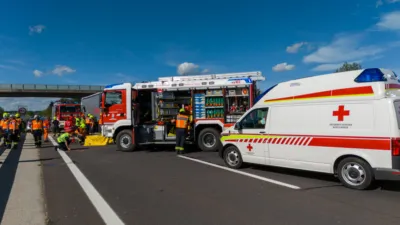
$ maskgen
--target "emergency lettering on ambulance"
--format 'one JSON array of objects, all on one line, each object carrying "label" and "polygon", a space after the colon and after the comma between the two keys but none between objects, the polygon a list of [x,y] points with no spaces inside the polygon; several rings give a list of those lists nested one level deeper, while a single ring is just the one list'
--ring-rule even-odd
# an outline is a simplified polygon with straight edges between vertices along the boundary
[{"label": "emergency lettering on ambulance", "polygon": [[371,68],[367,69],[322,75],[284,82],[277,85],[265,92],[258,98],[258,102],[244,115],[239,119],[235,126],[223,131],[221,140],[224,147],[219,152],[228,167],[239,168],[245,163],[266,165],[334,174],[347,187],[357,189],[367,189],[377,180],[400,180],[400,87],[399,80],[394,72],[384,69]]}]

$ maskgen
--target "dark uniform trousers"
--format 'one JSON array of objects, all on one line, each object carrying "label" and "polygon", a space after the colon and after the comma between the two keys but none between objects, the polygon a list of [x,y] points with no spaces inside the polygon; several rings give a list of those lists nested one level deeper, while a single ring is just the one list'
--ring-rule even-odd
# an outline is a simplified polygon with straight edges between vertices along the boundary
[{"label": "dark uniform trousers", "polygon": [[176,150],[179,151],[184,151],[184,145],[186,138],[186,133],[187,135],[186,129],[182,128],[176,128]]}]

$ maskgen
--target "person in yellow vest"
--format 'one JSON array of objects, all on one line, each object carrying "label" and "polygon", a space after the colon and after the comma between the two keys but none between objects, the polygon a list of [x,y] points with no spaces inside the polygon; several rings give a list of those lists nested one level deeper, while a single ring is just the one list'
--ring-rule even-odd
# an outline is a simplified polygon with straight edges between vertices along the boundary
[{"label": "person in yellow vest", "polygon": [[35,142],[35,146],[37,147],[41,147],[41,142],[43,131],[43,123],[39,118],[37,114],[36,116],[35,114],[34,119],[32,122],[32,130]]},{"label": "person in yellow vest", "polygon": [[57,139],[58,146],[55,146],[55,150],[59,149],[65,151],[69,151],[71,150],[69,146],[71,142],[71,138],[74,134],[74,129],[72,129],[60,135]]},{"label": "person in yellow vest", "polygon": [[[182,108],[183,109],[180,109],[176,119],[176,144],[175,151],[176,149],[177,154],[184,154],[185,152],[184,145],[188,131],[187,131],[189,123],[189,116],[186,115],[186,110]],[[173,123],[174,121],[175,120],[170,121]]]},{"label": "person in yellow vest", "polygon": [[4,113],[3,115],[2,124],[2,132],[3,132],[2,134],[3,142],[2,146],[6,146],[6,144],[8,136],[8,131],[9,119],[9,115],[8,113]]},{"label": "person in yellow vest", "polygon": [[16,137],[17,133],[16,133],[18,126],[15,116],[16,115],[10,115],[10,117],[8,127],[8,132],[7,143],[6,141],[7,148],[11,148],[12,146],[13,143],[15,148],[17,145]]},{"label": "person in yellow vest", "polygon": [[44,142],[48,142],[48,136],[50,125],[50,118],[48,118],[44,120],[43,123],[43,136]]}]

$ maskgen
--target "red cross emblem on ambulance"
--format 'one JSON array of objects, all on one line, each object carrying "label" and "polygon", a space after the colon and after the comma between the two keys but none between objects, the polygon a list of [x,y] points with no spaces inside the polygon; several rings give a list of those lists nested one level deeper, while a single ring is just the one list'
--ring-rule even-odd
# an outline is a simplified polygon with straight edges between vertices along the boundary
[{"label": "red cross emblem on ambulance", "polygon": [[349,116],[350,114],[350,110],[345,110],[345,106],[344,105],[340,105],[339,104],[338,109],[339,110],[333,111],[333,116],[337,116],[338,121],[344,121],[344,116]]},{"label": "red cross emblem on ambulance", "polygon": [[247,147],[248,151],[252,151],[253,147],[252,145],[251,147],[251,143],[250,145],[249,143]]}]

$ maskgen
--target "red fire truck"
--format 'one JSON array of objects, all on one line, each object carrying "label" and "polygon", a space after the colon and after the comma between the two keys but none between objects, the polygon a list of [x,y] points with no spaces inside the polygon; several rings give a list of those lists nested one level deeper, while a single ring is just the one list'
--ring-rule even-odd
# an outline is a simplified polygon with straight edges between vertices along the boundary
[{"label": "red fire truck", "polygon": [[138,83],[134,85],[127,83],[114,84],[106,86],[101,96],[101,102],[102,136],[113,138],[120,151],[133,151],[137,146],[161,144],[175,144],[174,124],[170,122],[177,115],[180,108],[184,107],[191,112],[191,121],[188,143],[196,144],[202,151],[216,151],[221,147],[220,134],[226,127],[232,126],[243,113],[252,106],[255,99],[256,82],[266,80],[260,72],[247,72],[243,73],[236,73],[190,76],[161,77],[158,81]]},{"label": "red fire truck", "polygon": [[75,102],[69,101],[67,102],[55,101],[52,107],[52,120],[55,116],[60,122],[59,128],[64,128],[65,121],[66,121],[69,116],[78,116],[81,112],[81,105]]}]

